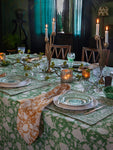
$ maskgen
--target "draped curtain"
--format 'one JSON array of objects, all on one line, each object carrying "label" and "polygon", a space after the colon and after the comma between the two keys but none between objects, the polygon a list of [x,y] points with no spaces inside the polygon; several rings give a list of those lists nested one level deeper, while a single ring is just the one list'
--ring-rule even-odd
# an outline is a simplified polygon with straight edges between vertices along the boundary
[{"label": "draped curtain", "polygon": [[45,31],[45,24],[48,24],[48,31],[50,35],[52,31],[52,18],[56,17],[55,16],[55,0],[35,0],[35,4],[34,8],[35,14],[35,28],[36,34],[40,34],[43,33],[44,35]]},{"label": "draped curtain", "polygon": [[81,35],[81,29],[82,15],[82,0],[75,0],[74,3],[74,34],[75,36],[80,35]]},{"label": "draped curtain", "polygon": [[[48,24],[48,31],[50,35],[52,31],[52,19],[53,17],[58,18],[56,17],[56,13],[55,10],[56,12],[55,0],[35,0],[34,10],[35,12],[35,28],[36,34],[40,34],[43,33],[44,35],[45,31],[45,24]],[[72,12],[73,13],[72,16],[74,13],[73,21],[72,21],[74,25],[72,33],[76,36],[79,35],[81,35],[81,27],[82,11],[82,1],[84,0],[74,0],[74,8]],[[64,26],[67,26],[65,30],[67,32],[69,32],[70,31],[69,26],[70,22],[69,24],[69,16],[65,16],[67,17],[62,18],[62,20],[65,19],[64,22]],[[72,8],[66,8],[66,11],[69,11],[68,13],[66,12],[66,14],[70,14],[69,12],[70,12]],[[63,4],[65,5],[68,3],[64,4],[66,3]],[[69,7],[69,3],[68,6],[66,7]],[[65,10],[64,11],[65,13]]]}]

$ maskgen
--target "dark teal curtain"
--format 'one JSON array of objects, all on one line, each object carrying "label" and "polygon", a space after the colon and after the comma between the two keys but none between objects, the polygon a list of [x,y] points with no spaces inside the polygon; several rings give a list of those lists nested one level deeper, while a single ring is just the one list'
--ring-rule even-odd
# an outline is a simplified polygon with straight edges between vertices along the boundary
[{"label": "dark teal curtain", "polygon": [[35,28],[36,34],[44,34],[45,32],[45,24],[48,24],[48,33],[51,34],[52,30],[52,18],[55,18],[55,0],[35,0],[35,9],[34,7],[35,15]]},{"label": "dark teal curtain", "polygon": [[74,35],[77,36],[77,35],[80,36],[81,34],[81,29],[82,15],[82,0],[74,0]]}]

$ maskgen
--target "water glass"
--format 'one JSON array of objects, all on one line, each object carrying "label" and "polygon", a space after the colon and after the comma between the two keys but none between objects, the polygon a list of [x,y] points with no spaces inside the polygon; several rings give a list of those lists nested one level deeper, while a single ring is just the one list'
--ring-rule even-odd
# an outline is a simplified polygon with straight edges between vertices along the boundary
[{"label": "water glass", "polygon": [[68,67],[71,68],[73,67],[73,63],[75,58],[75,53],[68,53],[67,55],[68,63]]},{"label": "water glass", "polygon": [[25,51],[25,47],[18,47],[18,52],[22,57],[24,55]]}]

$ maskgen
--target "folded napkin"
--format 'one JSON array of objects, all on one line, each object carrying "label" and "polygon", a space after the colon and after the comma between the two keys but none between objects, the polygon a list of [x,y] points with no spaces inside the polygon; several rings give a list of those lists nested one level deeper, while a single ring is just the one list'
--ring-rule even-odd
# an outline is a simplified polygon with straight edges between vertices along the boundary
[{"label": "folded napkin", "polygon": [[[34,57],[36,58],[29,58],[28,61],[29,62],[41,60],[40,59],[39,57]],[[47,56],[42,56],[42,58],[45,58]]]},{"label": "folded napkin", "polygon": [[62,94],[63,94],[70,89],[70,85],[64,83],[57,86],[55,88],[48,92],[44,94],[42,94],[33,98],[29,99],[27,99],[19,100],[20,104],[19,111],[18,109],[17,124],[17,130],[18,130],[20,134],[28,144],[32,144],[38,136],[39,134],[39,129],[41,113],[44,108],[53,101],[53,98],[60,96]]},{"label": "folded napkin", "polygon": [[87,67],[90,69],[94,69],[98,67],[99,67],[99,63],[94,63],[92,64],[91,64]]},{"label": "folded napkin", "polygon": [[91,70],[96,68],[99,67],[99,63],[93,63],[87,66],[82,66],[81,68],[81,65],[78,69],[78,71],[81,71],[85,69],[90,69]]}]

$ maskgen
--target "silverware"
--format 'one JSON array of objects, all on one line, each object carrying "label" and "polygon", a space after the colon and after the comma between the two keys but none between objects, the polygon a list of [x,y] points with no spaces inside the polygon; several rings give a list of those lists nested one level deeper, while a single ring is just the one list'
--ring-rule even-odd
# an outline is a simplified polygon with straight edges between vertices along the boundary
[{"label": "silverware", "polygon": [[94,108],[94,109],[89,111],[83,114],[85,114],[86,115],[92,113],[97,110],[101,109],[101,108],[105,107],[105,105],[101,105],[103,106],[100,106],[96,108]]}]

